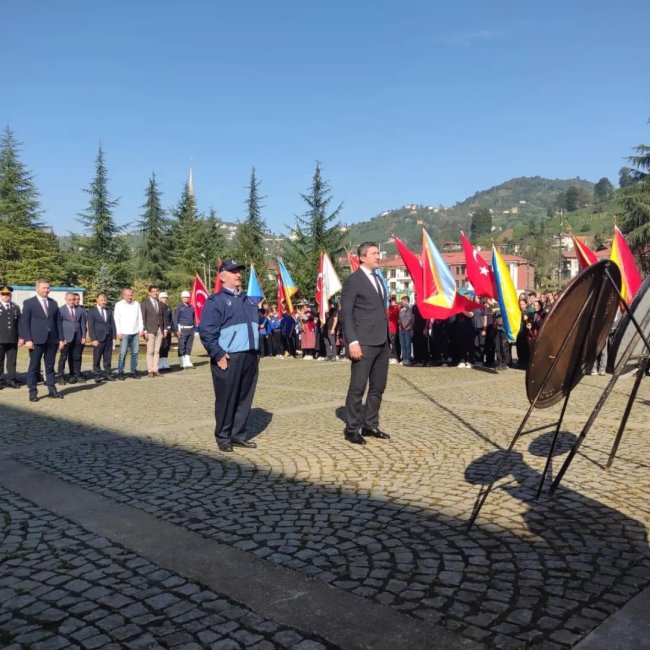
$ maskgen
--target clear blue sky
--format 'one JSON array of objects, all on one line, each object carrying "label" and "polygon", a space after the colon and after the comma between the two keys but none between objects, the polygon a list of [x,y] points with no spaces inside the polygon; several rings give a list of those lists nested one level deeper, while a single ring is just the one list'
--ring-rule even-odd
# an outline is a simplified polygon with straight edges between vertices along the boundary
[{"label": "clear blue sky", "polygon": [[115,214],[119,224],[137,220],[150,173],[158,175],[166,207],[176,203],[192,164],[199,210],[215,209],[222,220],[241,219],[251,167],[255,165],[266,197],[263,215],[272,231],[283,232],[305,208],[298,193],[308,189],[317,159],[338,200],[344,202],[342,221],[352,223],[405,203],[449,204],[515,176],[583,177],[594,181],[605,175],[617,185],[617,173],[634,145],[650,142],[650,81],[647,64],[650,5],[646,0],[580,2],[568,0],[541,2],[487,1],[277,0],[3,0],[0,21],[0,53],[4,69],[0,84],[0,126],[10,125],[23,145],[22,159],[35,174],[47,222],[59,233],[81,229],[75,215],[85,208],[99,142],[105,150],[112,194],[121,199]]}]

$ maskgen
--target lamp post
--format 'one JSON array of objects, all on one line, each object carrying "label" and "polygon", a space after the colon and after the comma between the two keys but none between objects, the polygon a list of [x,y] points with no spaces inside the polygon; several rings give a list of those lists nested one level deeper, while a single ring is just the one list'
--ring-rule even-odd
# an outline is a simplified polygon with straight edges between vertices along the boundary
[{"label": "lamp post", "polygon": [[204,285],[207,286],[206,267],[206,257],[204,253],[200,253],[200,255],[203,261],[203,277]]}]

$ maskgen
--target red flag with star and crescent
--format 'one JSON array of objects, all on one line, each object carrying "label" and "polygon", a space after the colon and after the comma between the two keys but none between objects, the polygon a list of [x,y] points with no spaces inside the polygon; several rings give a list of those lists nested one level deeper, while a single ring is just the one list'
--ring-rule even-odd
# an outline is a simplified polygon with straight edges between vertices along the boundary
[{"label": "red flag with star and crescent", "polygon": [[191,293],[190,303],[194,308],[196,320],[197,324],[200,323],[202,312],[209,295],[206,288],[198,274],[196,273]]},{"label": "red flag with star and crescent", "polygon": [[495,280],[493,272],[477,249],[476,250],[461,230],[460,232],[461,240],[466,260],[466,272],[467,278],[472,285],[477,296],[486,296],[493,299],[497,299]]},{"label": "red flag with star and crescent", "polygon": [[219,267],[220,267],[222,262],[221,258],[219,258],[217,264],[217,269],[215,273],[215,276],[213,288],[213,293],[215,294],[220,292],[222,283],[221,282],[219,271]]}]

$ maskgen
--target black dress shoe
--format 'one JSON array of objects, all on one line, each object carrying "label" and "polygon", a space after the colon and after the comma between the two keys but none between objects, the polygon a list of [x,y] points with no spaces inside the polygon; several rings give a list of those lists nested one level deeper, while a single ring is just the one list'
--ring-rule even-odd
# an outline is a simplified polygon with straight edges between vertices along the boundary
[{"label": "black dress shoe", "polygon": [[32,402],[38,402],[39,399],[36,392],[30,392],[29,395],[29,401]]},{"label": "black dress shoe", "polygon": [[366,437],[375,437],[381,439],[390,439],[390,435],[376,428],[372,429],[362,429],[361,434]]},{"label": "black dress shoe", "polygon": [[76,384],[78,380],[76,376],[72,376],[71,378],[70,376],[69,383],[72,384]]},{"label": "black dress shoe", "polygon": [[256,442],[246,441],[232,440],[231,446],[235,447],[254,448],[258,447],[257,446]]},{"label": "black dress shoe", "polygon": [[115,381],[117,380],[115,376],[113,374],[109,373],[107,373],[103,378],[107,381]]},{"label": "black dress shoe", "polygon": [[222,443],[218,443],[218,447],[220,451],[225,452],[231,452],[233,451],[233,447],[231,443],[229,442],[226,442]]},{"label": "black dress shoe", "polygon": [[136,372],[130,374],[133,379],[139,379],[141,378],[139,374]]},{"label": "black dress shoe", "polygon": [[19,382],[15,381],[9,381],[6,385],[6,386],[14,389],[18,389],[22,386],[21,385]]},{"label": "black dress shoe", "polygon": [[363,445],[367,444],[366,440],[359,433],[355,432],[353,433],[345,433],[345,440],[353,444],[358,444]]},{"label": "black dress shoe", "polygon": [[63,399],[63,395],[59,393],[56,389],[51,389],[48,394],[49,398],[59,399]]},{"label": "black dress shoe", "polygon": [[119,373],[117,377],[118,380],[123,381],[126,379],[126,375],[123,373]]},{"label": "black dress shoe", "polygon": [[101,376],[97,376],[96,378],[95,376],[95,383],[97,384],[101,384],[104,380],[105,379]]}]

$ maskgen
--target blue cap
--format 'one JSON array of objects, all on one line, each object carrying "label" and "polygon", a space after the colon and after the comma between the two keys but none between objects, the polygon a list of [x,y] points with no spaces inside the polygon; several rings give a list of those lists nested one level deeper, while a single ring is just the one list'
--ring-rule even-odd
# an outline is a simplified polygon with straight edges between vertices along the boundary
[{"label": "blue cap", "polygon": [[224,260],[220,265],[218,269],[219,272],[227,271],[232,272],[245,269],[245,265],[237,263],[235,260],[231,259],[229,260]]}]

